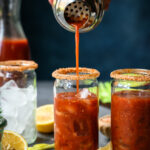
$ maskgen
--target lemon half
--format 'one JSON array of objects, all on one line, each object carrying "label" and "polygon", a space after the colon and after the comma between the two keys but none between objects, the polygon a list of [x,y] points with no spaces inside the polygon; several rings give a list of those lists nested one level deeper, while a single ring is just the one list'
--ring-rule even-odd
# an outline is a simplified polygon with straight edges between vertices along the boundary
[{"label": "lemon half", "polygon": [[3,134],[2,143],[2,150],[27,150],[28,148],[27,143],[24,138],[20,135],[12,131],[5,130]]},{"label": "lemon half", "polygon": [[36,116],[36,127],[39,132],[45,133],[49,133],[54,131],[54,105],[52,104],[48,104],[50,105],[45,105],[38,108],[37,107]]}]

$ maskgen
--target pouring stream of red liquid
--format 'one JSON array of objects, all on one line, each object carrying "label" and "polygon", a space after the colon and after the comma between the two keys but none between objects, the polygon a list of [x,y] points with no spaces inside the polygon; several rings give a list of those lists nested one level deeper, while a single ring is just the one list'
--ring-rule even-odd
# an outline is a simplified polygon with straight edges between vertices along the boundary
[{"label": "pouring stream of red liquid", "polygon": [[[76,57],[76,74],[79,78],[79,30],[87,20],[88,19],[83,19],[82,21],[78,21],[78,22],[71,23],[75,28],[75,41],[76,51],[75,49]],[[77,80],[76,82],[77,94],[79,91],[79,80]]]},{"label": "pouring stream of red liquid", "polygon": [[[76,49],[75,47],[76,62],[76,74],[78,78],[79,76],[79,29],[84,25],[87,20],[88,19],[84,19],[81,21],[75,21],[71,19],[72,20],[68,20],[68,23],[72,25],[75,29],[75,45]],[[76,82],[77,94],[79,91],[79,79],[77,79]]]},{"label": "pouring stream of red liquid", "polygon": [[[76,49],[76,53],[75,51],[76,55],[76,75],[79,76],[79,25],[75,25],[75,31],[76,29],[75,36]],[[79,91],[79,80],[77,80],[76,82],[77,94]]]}]

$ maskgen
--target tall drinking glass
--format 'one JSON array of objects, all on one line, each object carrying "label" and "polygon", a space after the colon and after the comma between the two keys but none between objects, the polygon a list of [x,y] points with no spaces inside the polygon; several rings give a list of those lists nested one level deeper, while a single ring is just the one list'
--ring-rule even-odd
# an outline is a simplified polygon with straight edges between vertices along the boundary
[{"label": "tall drinking glass", "polygon": [[138,69],[120,69],[122,70],[117,70],[111,73],[111,77],[114,78],[112,85],[112,94],[111,115],[111,122],[112,130],[111,136],[113,148],[113,150],[150,150],[150,70]]},{"label": "tall drinking glass", "polygon": [[31,61],[3,61],[5,62],[0,62],[0,106],[2,110],[2,116],[7,119],[7,125],[6,129],[14,131],[22,135],[30,145],[32,143],[35,141],[36,137],[35,115],[36,111],[37,91],[36,88],[36,75],[35,70],[38,66],[35,62]]},{"label": "tall drinking glass", "polygon": [[54,71],[52,75],[56,78],[54,86],[54,118],[55,122],[54,126],[55,144],[55,150],[63,150],[61,149],[70,150],[98,150],[98,115],[99,111],[98,92],[98,82],[96,78],[99,77],[99,72],[94,69],[80,68],[79,71],[80,73],[78,77],[75,73],[76,69],[74,68],[65,68]]}]

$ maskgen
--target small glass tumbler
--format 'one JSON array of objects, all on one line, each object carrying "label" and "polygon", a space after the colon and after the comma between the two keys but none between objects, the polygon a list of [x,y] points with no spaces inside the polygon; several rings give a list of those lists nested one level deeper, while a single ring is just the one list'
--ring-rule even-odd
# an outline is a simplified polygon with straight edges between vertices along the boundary
[{"label": "small glass tumbler", "polygon": [[35,62],[31,61],[3,61],[5,62],[0,62],[0,105],[2,112],[1,116],[2,115],[7,121],[7,125],[6,129],[14,131],[18,133],[23,136],[26,140],[28,144],[30,144],[34,142],[36,138],[37,134],[36,132],[35,119],[37,100],[36,79],[36,75],[35,70],[38,66]]},{"label": "small glass tumbler", "polygon": [[6,118],[5,120],[1,115],[0,117],[0,150],[2,150],[2,144],[1,143],[3,134],[4,128],[7,124]]},{"label": "small glass tumbler", "polygon": [[138,69],[121,69],[115,71],[111,73],[111,77],[115,79],[113,80],[112,85],[112,94],[111,115],[111,137],[113,148],[113,150],[150,150],[150,70]]},{"label": "small glass tumbler", "polygon": [[54,71],[52,75],[56,80],[54,86],[54,126],[55,146],[55,150],[59,150],[63,149],[68,150],[98,150],[98,115],[99,111],[98,92],[98,82],[96,78],[99,77],[99,72],[94,69],[80,68],[79,71],[80,73],[78,77],[75,73],[76,69],[74,68],[65,68]]}]

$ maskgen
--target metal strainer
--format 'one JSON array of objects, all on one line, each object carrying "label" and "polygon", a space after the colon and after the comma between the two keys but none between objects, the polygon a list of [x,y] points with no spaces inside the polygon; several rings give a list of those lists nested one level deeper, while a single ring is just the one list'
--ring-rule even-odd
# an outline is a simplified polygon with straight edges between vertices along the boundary
[{"label": "metal strainer", "polygon": [[67,22],[70,23],[78,23],[82,22],[83,24],[83,26],[81,28],[85,25],[88,20],[90,15],[90,11],[89,8],[86,3],[78,1],[76,1],[72,3],[67,6],[64,12],[64,16]]},{"label": "metal strainer", "polygon": [[75,28],[72,24],[76,23],[80,23],[83,25],[81,26],[80,27],[80,32],[86,32],[91,30],[102,20],[103,14],[103,0],[54,0],[53,5],[53,11],[56,18],[56,19],[61,26],[70,31],[75,32]]}]

